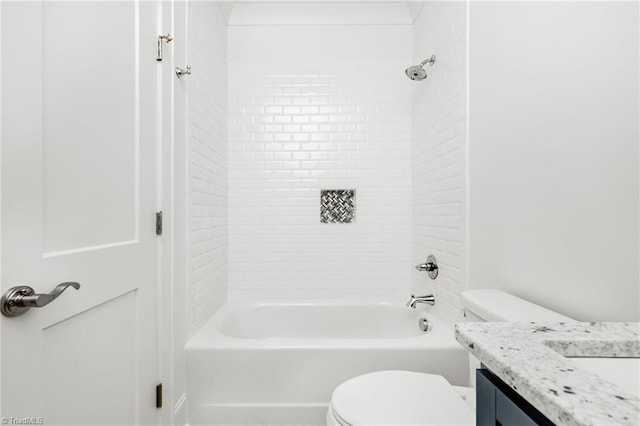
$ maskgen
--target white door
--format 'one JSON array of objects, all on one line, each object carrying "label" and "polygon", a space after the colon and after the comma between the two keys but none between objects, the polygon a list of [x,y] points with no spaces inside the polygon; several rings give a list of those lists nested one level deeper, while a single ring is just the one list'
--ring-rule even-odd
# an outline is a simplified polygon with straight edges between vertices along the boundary
[{"label": "white door", "polygon": [[127,425],[155,423],[157,238],[155,231],[157,164],[157,66],[155,61],[156,5],[148,1],[93,1],[52,2],[1,1],[1,187],[2,294],[15,285],[29,285],[38,293],[49,293],[59,282],[78,281],[81,289],[69,288],[48,306],[32,309],[20,317],[1,317],[2,355],[2,415],[10,425],[13,418],[41,417],[44,424]]}]

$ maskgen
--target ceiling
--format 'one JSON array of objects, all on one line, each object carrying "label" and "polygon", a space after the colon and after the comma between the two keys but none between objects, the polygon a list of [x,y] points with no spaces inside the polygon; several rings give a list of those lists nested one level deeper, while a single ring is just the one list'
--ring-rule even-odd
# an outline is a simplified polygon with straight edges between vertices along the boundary
[{"label": "ceiling", "polygon": [[342,1],[338,0],[320,1],[290,0],[273,1],[249,0],[239,0],[219,3],[221,9],[229,26],[278,25],[411,25],[422,10],[425,1],[392,1],[358,0]]}]

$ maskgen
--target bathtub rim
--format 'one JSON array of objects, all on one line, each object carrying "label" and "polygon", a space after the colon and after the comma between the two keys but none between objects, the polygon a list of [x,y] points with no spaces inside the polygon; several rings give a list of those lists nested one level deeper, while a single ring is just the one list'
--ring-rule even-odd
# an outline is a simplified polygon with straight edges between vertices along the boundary
[{"label": "bathtub rim", "polygon": [[414,336],[393,338],[277,338],[248,338],[229,335],[219,330],[218,326],[220,322],[229,311],[235,308],[301,306],[336,306],[347,307],[351,306],[386,307],[405,307],[401,303],[369,301],[365,302],[345,301],[303,301],[263,301],[241,302],[226,302],[186,343],[185,350],[191,350],[278,349],[317,349],[328,348],[334,349],[374,348],[378,350],[393,350],[398,348],[411,349],[459,349],[464,350],[455,339],[454,330],[438,318],[426,308],[418,310],[420,316],[428,319],[432,326],[432,330],[426,333]]}]

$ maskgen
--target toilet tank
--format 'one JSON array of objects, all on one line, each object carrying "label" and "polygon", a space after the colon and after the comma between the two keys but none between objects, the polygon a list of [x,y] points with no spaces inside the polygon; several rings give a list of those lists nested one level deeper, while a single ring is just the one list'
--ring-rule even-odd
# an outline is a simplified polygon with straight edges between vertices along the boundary
[{"label": "toilet tank", "polygon": [[464,309],[466,321],[516,322],[561,322],[574,321],[573,319],[517,297],[500,290],[489,289],[465,290],[461,296],[462,302]]}]

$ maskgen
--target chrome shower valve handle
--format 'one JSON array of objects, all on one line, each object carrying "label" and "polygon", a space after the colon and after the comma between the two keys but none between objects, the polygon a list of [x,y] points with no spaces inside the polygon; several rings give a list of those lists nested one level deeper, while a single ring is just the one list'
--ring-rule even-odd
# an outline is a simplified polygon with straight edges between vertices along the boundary
[{"label": "chrome shower valve handle", "polygon": [[437,260],[434,255],[429,255],[425,263],[419,264],[415,266],[416,270],[422,272],[427,272],[431,279],[436,279],[438,275],[439,269],[437,262]]},{"label": "chrome shower valve handle", "polygon": [[56,286],[52,292],[48,294],[36,294],[34,289],[28,286],[16,286],[11,288],[4,294],[0,300],[0,310],[3,315],[10,317],[22,315],[32,308],[37,308],[45,306],[49,304],[64,292],[69,287],[74,287],[77,291],[80,287],[80,284],[76,282],[65,282]]}]

